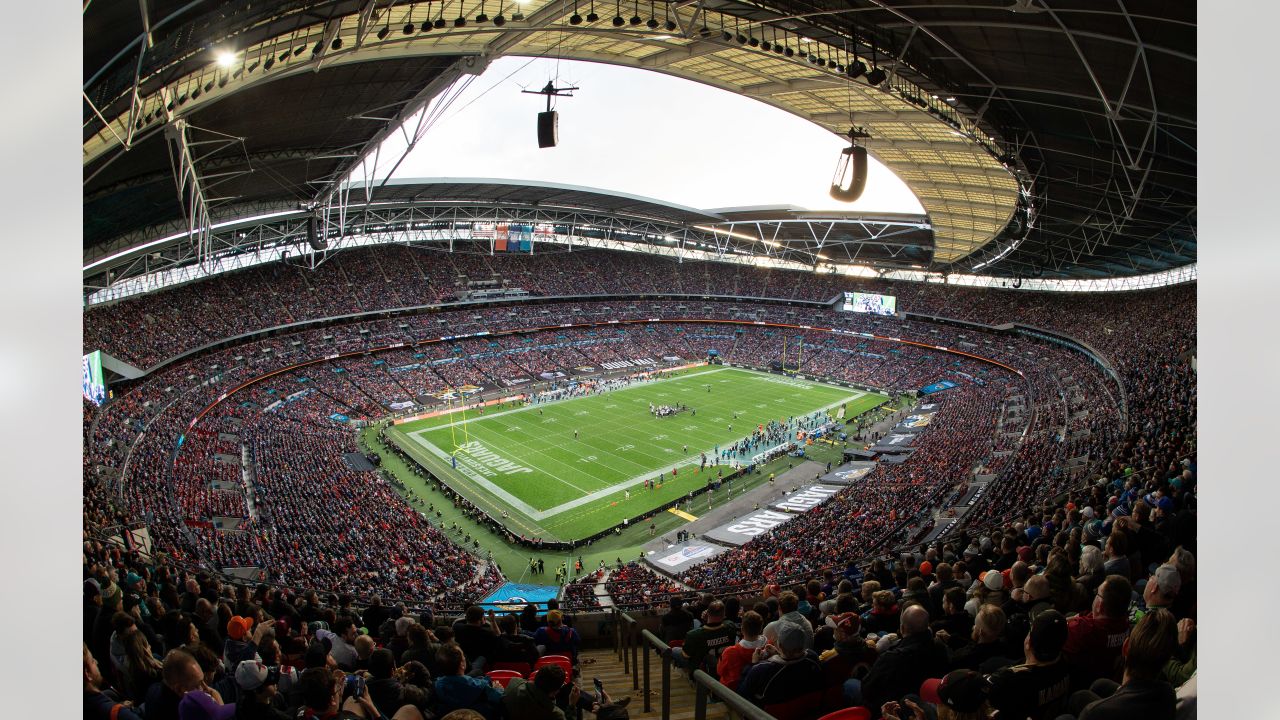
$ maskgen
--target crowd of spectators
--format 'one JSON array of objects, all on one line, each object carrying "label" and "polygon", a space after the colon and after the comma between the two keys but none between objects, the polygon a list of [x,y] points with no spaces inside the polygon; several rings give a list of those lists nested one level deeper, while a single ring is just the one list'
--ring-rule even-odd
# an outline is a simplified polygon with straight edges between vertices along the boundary
[{"label": "crowd of spectators", "polygon": [[[454,710],[476,711],[489,720],[530,718],[529,709],[561,708],[558,718],[579,708],[603,718],[624,718],[628,701],[583,689],[574,681],[580,638],[559,610],[497,616],[472,606],[452,625],[426,611],[414,612],[401,603],[384,604],[379,597],[359,604],[348,594],[297,592],[264,584],[228,584],[209,573],[194,572],[168,560],[93,541],[84,542],[83,615],[84,717],[88,720],[185,720],[191,718],[258,718],[272,720],[333,717],[402,720],[442,717]],[[539,669],[528,683],[512,682],[506,688],[482,675],[497,666],[532,668],[541,657],[567,655],[568,669],[548,658],[552,669]]]},{"label": "crowd of spectators", "polygon": [[723,601],[703,594],[691,603],[673,600],[662,622],[664,641],[679,641],[673,655],[678,666],[705,669],[761,707],[800,704],[813,716],[853,704],[885,718],[931,717],[1068,719],[1194,717],[1196,682],[1195,470],[1192,465],[1120,482],[1101,481],[1056,502],[1039,501],[1030,517],[980,532],[964,531],[886,560],[813,575],[793,585],[764,581]]},{"label": "crowd of spectators", "polygon": [[[346,590],[422,597],[434,591],[465,600],[467,579],[401,556],[358,572],[362,549],[381,540],[359,534],[421,517],[373,474],[352,471],[340,458],[355,442],[328,417],[378,418],[393,404],[416,401],[461,385],[495,386],[550,370],[673,354],[697,359],[711,349],[761,365],[774,360],[829,377],[907,391],[944,377],[963,379],[907,464],[878,469],[858,501],[849,496],[762,539],[760,559],[744,561],[742,551],[728,553],[689,578],[698,586],[760,582],[766,572],[780,578],[838,564],[888,543],[908,540],[932,508],[955,492],[958,480],[983,463],[997,478],[966,520],[972,526],[1005,519],[1100,472],[1111,482],[1137,471],[1171,467],[1194,450],[1195,382],[1185,356],[1194,343],[1194,287],[1133,294],[1074,296],[878,283],[864,288],[898,294],[902,309],[986,323],[1016,321],[1062,331],[1089,344],[1118,372],[1119,386],[1077,353],[1046,343],[955,326],[778,305],[748,306],[721,301],[582,301],[567,305],[452,310],[298,331],[200,355],[165,368],[97,412],[85,406],[85,515],[92,529],[146,519],[154,542],[183,561],[215,567],[274,561],[293,583],[317,577]],[[373,309],[416,306],[446,300],[460,278],[494,277],[545,295],[631,292],[704,292],[710,283],[742,295],[827,300],[848,280],[733,267],[708,266],[596,251],[531,260],[442,254],[397,247],[343,253],[314,273],[271,265],[87,311],[86,342],[147,366],[209,342],[265,327]],[[331,360],[252,385],[193,422],[220,394],[254,377],[316,357],[486,330],[649,317],[803,322],[951,347],[1005,362],[1023,371],[1021,378],[977,361],[944,357],[919,347],[832,333],[703,324],[638,325],[592,335],[568,329],[404,348]],[[252,517],[244,494],[210,488],[208,480],[240,484],[240,469],[215,457],[237,454],[242,446],[252,450],[251,494],[263,505]],[[805,558],[793,540],[809,526],[840,538],[826,557]],[[455,547],[443,534],[422,521],[419,549]],[[212,517],[244,517],[238,533],[210,526]],[[279,507],[309,509],[285,521]],[[468,574],[494,573],[468,561]]]}]

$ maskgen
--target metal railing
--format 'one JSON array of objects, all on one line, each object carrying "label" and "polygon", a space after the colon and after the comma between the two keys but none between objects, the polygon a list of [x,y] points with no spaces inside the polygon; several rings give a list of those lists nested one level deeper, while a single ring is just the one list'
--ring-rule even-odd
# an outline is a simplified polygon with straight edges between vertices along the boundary
[{"label": "metal railing", "polygon": [[[634,691],[642,689],[644,714],[652,712],[651,697],[651,655],[656,654],[661,660],[661,720],[671,720],[671,676],[673,663],[669,645],[647,629],[641,629],[635,618],[615,608],[615,651],[626,672],[632,675]],[[695,686],[695,720],[706,720],[708,705],[712,697],[719,699],[731,711],[743,720],[776,720],[773,716],[761,709],[702,670],[695,670],[691,677]]]}]

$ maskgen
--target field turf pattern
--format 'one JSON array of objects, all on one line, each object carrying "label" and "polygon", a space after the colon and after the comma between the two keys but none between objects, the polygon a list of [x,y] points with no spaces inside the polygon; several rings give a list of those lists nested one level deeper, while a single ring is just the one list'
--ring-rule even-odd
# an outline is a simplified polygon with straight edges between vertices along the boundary
[{"label": "field turf pattern", "polygon": [[[638,517],[671,500],[705,486],[714,475],[713,448],[718,444],[722,449],[750,433],[758,424],[806,414],[847,401],[846,419],[885,402],[885,396],[735,368],[707,367],[684,372],[675,377],[596,395],[517,409],[489,408],[484,415],[468,410],[464,424],[461,412],[400,425],[389,431],[394,442],[459,492],[496,517],[504,510],[511,515],[506,525],[516,534],[566,540],[585,537],[629,518]],[[512,503],[452,467],[441,455],[469,442],[480,442],[486,450],[531,472],[496,473],[487,479],[515,499]],[[698,412],[657,419],[647,412],[649,404],[686,404]],[[629,486],[630,499],[625,499],[625,483],[662,474],[663,487],[649,492],[640,482]],[[698,473],[698,456],[708,452],[708,470]],[[591,500],[573,507],[572,502],[593,493]],[[671,467],[683,462],[677,477],[672,480]],[[431,453],[423,443],[430,443],[442,452]],[[466,465],[465,453],[458,453],[460,467]]]}]

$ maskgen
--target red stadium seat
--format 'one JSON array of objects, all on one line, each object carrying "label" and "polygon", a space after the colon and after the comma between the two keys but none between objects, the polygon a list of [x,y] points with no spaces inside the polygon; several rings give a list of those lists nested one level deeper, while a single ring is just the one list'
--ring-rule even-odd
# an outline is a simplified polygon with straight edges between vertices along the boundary
[{"label": "red stadium seat", "polygon": [[491,670],[485,674],[490,679],[496,681],[505,689],[512,679],[524,677],[521,674],[510,670]]},{"label": "red stadium seat", "polygon": [[492,670],[511,671],[518,673],[522,677],[529,675],[532,671],[532,666],[526,662],[494,662],[491,668]]},{"label": "red stadium seat", "polygon": [[685,641],[682,639],[676,639],[668,642],[669,647],[674,648],[683,646]]},{"label": "red stadium seat", "polygon": [[529,675],[531,677],[542,667],[548,665],[558,665],[562,667],[566,674],[566,682],[572,681],[573,675],[573,669],[571,660],[569,657],[561,655],[549,655],[539,658]]},{"label": "red stadium seat", "polygon": [[819,720],[871,720],[872,715],[868,708],[860,706],[855,706],[830,713],[819,718]]}]

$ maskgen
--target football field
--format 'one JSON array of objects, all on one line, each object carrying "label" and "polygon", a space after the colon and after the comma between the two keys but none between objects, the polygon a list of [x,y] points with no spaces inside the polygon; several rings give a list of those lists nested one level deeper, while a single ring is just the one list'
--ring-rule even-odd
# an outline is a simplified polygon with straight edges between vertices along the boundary
[{"label": "football field", "polygon": [[[463,495],[496,517],[508,512],[507,526],[518,534],[563,540],[583,538],[705,486],[716,475],[715,448],[726,449],[762,424],[824,411],[834,416],[844,404],[846,420],[877,406],[887,399],[883,395],[748,370],[712,366],[690,370],[671,378],[641,383],[594,395],[511,409],[489,408],[485,414],[456,412],[396,426],[389,431],[394,442]],[[690,410],[668,417],[653,417],[649,405],[686,405]],[[645,481],[661,478],[662,488],[646,489]],[[699,472],[700,454],[706,452],[708,468]],[[721,467],[727,474],[730,460],[721,459]],[[737,457],[743,466],[751,460]]]}]

